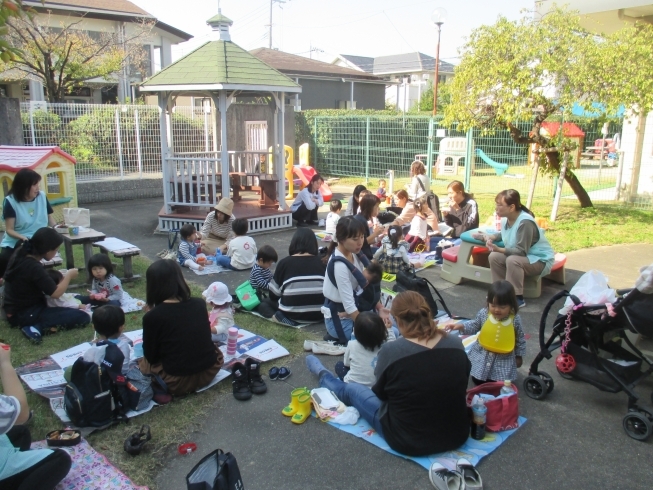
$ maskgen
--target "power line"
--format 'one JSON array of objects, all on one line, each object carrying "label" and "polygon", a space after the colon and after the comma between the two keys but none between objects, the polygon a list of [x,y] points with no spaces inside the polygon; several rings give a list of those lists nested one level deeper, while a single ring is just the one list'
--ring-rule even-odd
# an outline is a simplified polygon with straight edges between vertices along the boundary
[{"label": "power line", "polygon": [[416,51],[409,42],[405,39],[401,33],[394,24],[390,18],[384,10],[383,13],[393,27],[408,46],[414,51]]}]

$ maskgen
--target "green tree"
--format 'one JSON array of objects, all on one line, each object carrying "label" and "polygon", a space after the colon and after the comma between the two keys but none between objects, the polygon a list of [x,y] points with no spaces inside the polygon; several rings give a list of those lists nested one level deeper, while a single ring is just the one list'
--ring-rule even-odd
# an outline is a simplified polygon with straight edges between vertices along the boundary
[{"label": "green tree", "polygon": [[20,53],[20,51],[13,47],[8,40],[9,27],[7,25],[7,21],[13,17],[19,17],[24,14],[22,0],[0,0],[0,66],[16,58]]},{"label": "green tree", "polygon": [[[420,112],[432,112],[433,108],[433,84],[428,84],[428,86],[422,93],[417,105],[411,108],[411,113]],[[438,92],[437,113],[442,115],[444,109],[451,103],[450,84],[445,82],[440,82],[438,85]]]},{"label": "green tree", "polygon": [[[576,103],[595,112],[598,103],[604,109],[596,118],[604,119],[621,104],[631,102],[634,97],[624,97],[624,90],[618,86],[626,77],[618,70],[623,70],[633,76],[632,84],[642,87],[643,81],[636,81],[643,61],[632,54],[618,61],[619,54],[632,44],[632,39],[626,37],[604,38],[589,32],[580,25],[578,13],[556,7],[540,19],[524,18],[518,21],[510,21],[502,17],[493,25],[483,26],[473,31],[461,52],[462,58],[450,87],[451,103],[445,109],[445,125],[458,122],[462,130],[474,127],[490,132],[500,128],[507,129],[515,143],[526,145],[536,143],[544,150],[540,153],[540,170],[558,174],[564,151],[573,148],[562,133],[550,139],[540,133],[541,125],[547,119],[560,118],[560,111],[569,110]],[[565,179],[583,207],[593,206],[590,197],[572,170],[567,169]],[[515,123],[521,120],[531,120],[530,132],[522,132]],[[613,48],[618,38],[623,44],[619,51]],[[651,47],[649,43],[647,59],[650,59]],[[620,68],[607,69],[614,64]]]}]

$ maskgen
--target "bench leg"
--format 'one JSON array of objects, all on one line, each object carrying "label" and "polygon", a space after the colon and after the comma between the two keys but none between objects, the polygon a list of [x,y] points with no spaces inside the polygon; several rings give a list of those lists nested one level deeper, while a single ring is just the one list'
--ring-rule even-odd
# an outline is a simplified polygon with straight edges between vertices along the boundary
[{"label": "bench leg", "polygon": [[525,277],[523,295],[526,298],[539,298],[541,295],[541,277],[533,278],[535,277]]},{"label": "bench leg", "polygon": [[123,258],[123,268],[124,276],[127,280],[133,278],[132,260],[132,256],[126,256],[124,257]]},{"label": "bench leg", "polygon": [[64,246],[66,257],[66,269],[71,269],[75,268],[74,264],[74,260],[72,244],[69,240],[64,240]]},{"label": "bench leg", "polygon": [[549,279],[553,281],[563,285],[566,284],[566,277],[565,268],[564,266],[552,272],[546,277]]}]

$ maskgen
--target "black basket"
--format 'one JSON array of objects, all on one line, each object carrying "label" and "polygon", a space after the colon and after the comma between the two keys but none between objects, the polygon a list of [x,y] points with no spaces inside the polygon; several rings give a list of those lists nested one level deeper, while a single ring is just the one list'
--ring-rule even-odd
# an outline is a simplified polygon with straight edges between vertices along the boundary
[{"label": "black basket", "polygon": [[576,362],[576,366],[574,370],[568,373],[573,377],[591,384],[603,391],[614,392],[621,391],[622,387],[615,379],[615,377],[610,374],[605,370],[605,366],[625,384],[630,384],[641,374],[641,360],[635,356],[624,352],[622,356],[626,361],[633,361],[636,363],[626,367],[606,359],[597,360],[590,351],[570,342],[567,346],[567,353],[573,356]]}]

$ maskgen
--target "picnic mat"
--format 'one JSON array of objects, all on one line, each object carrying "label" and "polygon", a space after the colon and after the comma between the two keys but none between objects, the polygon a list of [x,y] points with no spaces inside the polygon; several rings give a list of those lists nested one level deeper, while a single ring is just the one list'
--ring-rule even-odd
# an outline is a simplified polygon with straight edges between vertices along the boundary
[{"label": "picnic mat", "polygon": [[237,310],[240,313],[245,313],[250,314],[259,318],[263,320],[267,321],[283,326],[291,328],[300,329],[313,324],[318,324],[322,323],[321,321],[307,322],[308,323],[302,322],[296,322],[299,324],[295,326],[285,324],[277,321],[274,317],[268,318],[264,317],[259,313],[255,311],[249,311],[244,309]]},{"label": "picnic mat", "polygon": [[[107,458],[96,451],[84,439],[76,446],[60,448],[69,453],[72,460],[72,466],[67,476],[56,486],[54,490],[80,490],[97,489],[120,490],[148,490],[147,486],[137,486],[123,473],[109,462]],[[39,449],[48,448],[46,441],[38,441],[31,444],[31,449]]]},{"label": "picnic mat", "polygon": [[[475,467],[481,459],[495,450],[513,434],[519,429],[515,429],[494,433],[487,432],[483,440],[474,440],[470,436],[463,446],[456,450],[431,455],[422,457],[414,457],[405,455],[397,452],[391,449],[383,438],[377,434],[370,424],[361,417],[355,425],[342,425],[332,422],[328,422],[329,425],[368,442],[391,454],[413,461],[428,470],[435,459],[444,458],[455,460],[462,458],[468,459]],[[520,427],[528,420],[520,415],[519,420]]]}]

